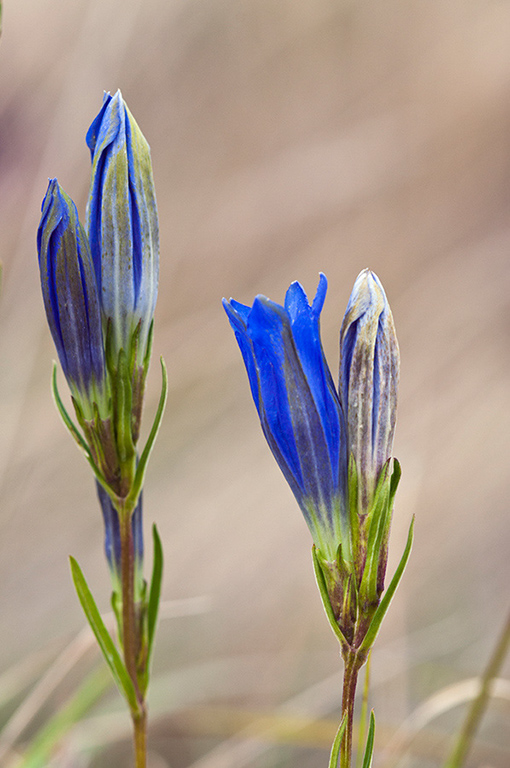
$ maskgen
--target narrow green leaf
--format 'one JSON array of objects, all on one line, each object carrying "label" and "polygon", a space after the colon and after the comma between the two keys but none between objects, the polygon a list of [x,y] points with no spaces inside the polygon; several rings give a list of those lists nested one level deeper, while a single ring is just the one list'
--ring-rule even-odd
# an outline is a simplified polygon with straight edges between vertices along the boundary
[{"label": "narrow green leaf", "polygon": [[160,601],[161,589],[163,570],[163,550],[161,540],[155,524],[153,526],[153,548],[154,552],[153,559],[153,566],[148,603],[148,650],[147,667],[149,667],[154,640]]},{"label": "narrow green leaf", "polygon": [[349,644],[338,625],[331,605],[324,576],[315,545],[312,545],[312,557],[315,575],[317,584],[322,600],[325,611],[330,624],[334,632],[342,647],[348,648]]},{"label": "narrow green leaf", "polygon": [[52,382],[52,392],[56,407],[65,425],[70,433],[86,456],[90,459],[90,451],[87,444],[67,411],[59,394],[57,382],[57,364],[53,363]]},{"label": "narrow green leaf", "polygon": [[371,768],[373,756],[375,735],[375,719],[374,712],[372,709],[370,716],[370,720],[364,757],[363,761],[362,768]]},{"label": "narrow green leaf", "polygon": [[74,423],[64,405],[59,393],[57,383],[57,366],[54,362],[52,377],[52,392],[55,404],[66,427],[82,452],[84,453],[85,457],[98,481],[108,492],[109,487],[101,471],[96,464],[93,458],[89,447],[76,425]]},{"label": "narrow green leaf", "polygon": [[412,546],[413,541],[414,521],[414,515],[410,525],[407,541],[404,552],[389,586],[385,592],[375,612],[369,628],[359,648],[359,653],[368,653],[373,645],[382,622],[392,600],[403,574],[408,561]]},{"label": "narrow green leaf", "polygon": [[134,482],[128,498],[129,501],[137,499],[141,491],[149,458],[153,448],[161,423],[165,408],[168,390],[168,377],[166,367],[162,356],[160,359],[162,371],[162,388],[157,410],[150,433],[138,462]]},{"label": "narrow green leaf", "polygon": [[346,729],[347,723],[347,713],[345,713],[343,718],[338,729],[333,743],[331,751],[329,764],[328,768],[337,768],[338,764],[339,757],[342,739],[344,735]]},{"label": "narrow green leaf", "polygon": [[370,682],[370,671],[371,655],[369,652],[365,667],[364,684],[363,689],[362,702],[358,725],[358,747],[356,757],[356,768],[363,768],[362,763],[362,746],[365,740],[365,734],[367,731],[368,709],[368,702]]},{"label": "narrow green leaf", "polygon": [[126,699],[132,712],[138,712],[138,704],[134,685],[127,671],[115,644],[107,630],[80,567],[74,558],[70,557],[72,576],[79,599],[87,619],[105,659],[111,671],[117,686]]}]

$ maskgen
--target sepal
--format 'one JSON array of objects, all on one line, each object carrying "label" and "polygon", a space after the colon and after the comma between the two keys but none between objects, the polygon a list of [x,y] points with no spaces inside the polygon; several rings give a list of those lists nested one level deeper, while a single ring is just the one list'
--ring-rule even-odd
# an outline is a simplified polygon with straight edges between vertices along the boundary
[{"label": "sepal", "polygon": [[117,626],[117,630],[119,642],[121,642],[122,632],[122,601],[120,592],[113,590],[111,596],[110,602],[116,621]]},{"label": "sepal", "polygon": [[89,461],[92,459],[89,448],[86,442],[83,438],[78,428],[77,428],[64,405],[59,393],[57,381],[57,365],[54,361],[53,365],[51,385],[52,393],[55,404],[64,424],[80,449],[82,450]]},{"label": "sepal", "polygon": [[53,368],[51,388],[55,404],[64,424],[82,452],[83,452],[88,462],[92,469],[97,480],[105,490],[109,491],[107,482],[99,467],[95,461],[89,446],[76,425],[73,421],[64,405],[59,393],[57,382],[57,366],[55,362]]},{"label": "sepal", "polygon": [[333,631],[340,643],[343,651],[347,651],[350,646],[339,625],[332,605],[321,561],[320,555],[314,543],[312,546],[312,558],[317,585],[319,590],[327,618]]},{"label": "sepal", "polygon": [[114,401],[113,408],[116,430],[116,444],[120,473],[118,495],[124,497],[128,494],[133,482],[136,469],[136,452],[131,428],[132,414],[132,382],[126,353],[122,348],[118,355],[116,371],[112,376],[112,388]]},{"label": "sepal", "polygon": [[368,654],[374,643],[383,620],[387,612],[403,574],[408,561],[412,546],[414,529],[414,517],[413,515],[409,529],[406,545],[401,559],[388,588],[383,595],[379,604],[374,614],[368,629],[359,648],[359,653]]},{"label": "sepal", "polygon": [[377,606],[381,593],[379,581],[381,557],[386,561],[385,544],[388,539],[392,513],[391,496],[392,475],[391,464],[392,459],[388,459],[380,474],[372,502],[368,510],[366,524],[368,531],[366,547],[366,558],[359,590],[360,602],[364,613]]},{"label": "sepal", "polygon": [[349,459],[348,470],[348,501],[349,523],[350,543],[353,563],[360,563],[361,549],[361,540],[360,519],[358,513],[358,476],[355,458],[351,452]]}]

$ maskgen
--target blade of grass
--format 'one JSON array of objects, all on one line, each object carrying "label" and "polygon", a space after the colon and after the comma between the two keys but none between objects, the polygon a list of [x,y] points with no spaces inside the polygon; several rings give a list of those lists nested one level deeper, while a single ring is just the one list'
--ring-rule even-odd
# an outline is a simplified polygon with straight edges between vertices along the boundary
[{"label": "blade of grass", "polygon": [[104,667],[90,674],[67,703],[60,707],[59,711],[35,734],[16,768],[46,768],[52,753],[57,745],[76,723],[81,720],[100,698],[111,684],[111,678]]}]

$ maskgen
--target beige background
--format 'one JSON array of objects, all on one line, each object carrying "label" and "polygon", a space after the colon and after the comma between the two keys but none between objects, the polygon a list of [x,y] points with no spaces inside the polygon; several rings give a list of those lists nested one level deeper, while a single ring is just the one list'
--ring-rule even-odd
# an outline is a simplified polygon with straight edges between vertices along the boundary
[{"label": "beige background", "polygon": [[[354,278],[367,265],[381,277],[393,310],[401,347],[402,379],[395,451],[404,468],[393,524],[390,569],[399,560],[411,515],[416,513],[416,542],[406,577],[381,634],[372,667],[372,696],[378,721],[378,766],[382,747],[416,707],[448,685],[469,679],[481,669],[509,606],[510,156],[510,4],[501,0],[83,0],[17,0],[6,5],[0,52],[0,253],[4,266],[0,327],[0,683],[43,648],[55,656],[84,624],[69,576],[67,554],[77,556],[103,609],[108,610],[109,589],[103,560],[101,523],[89,470],[60,423],[51,400],[49,381],[54,351],[43,313],[36,263],[35,234],[48,176],[56,176],[83,213],[90,172],[84,133],[100,107],[103,90],[121,90],[152,147],[161,226],[161,281],[146,416],[148,424],[159,395],[158,354],[164,354],[171,378],[168,409],[146,482],[145,521],[158,523],[166,550],[165,601],[198,600],[170,605],[160,629],[152,703],[152,765],[216,767],[324,766],[338,713],[340,680],[337,646],[322,613],[311,570],[309,533],[262,436],[239,353],[219,300],[224,295],[249,303],[258,292],[281,302],[289,282],[298,278],[312,296],[321,270],[329,277],[329,291],[323,315],[323,342],[333,371],[337,365],[338,331]],[[115,694],[108,695],[94,720],[66,740],[55,766],[128,765],[129,745],[123,738],[124,712]],[[509,699],[492,704],[472,766],[503,768],[509,764]],[[462,711],[457,707],[428,723],[408,766],[437,766]],[[231,736],[259,714],[276,729],[249,743]],[[282,735],[283,717],[327,718],[326,727]],[[102,746],[92,764],[81,746]],[[0,711],[3,721],[13,709],[12,702]],[[57,693],[44,711],[60,706]],[[446,694],[437,703],[450,708]]]}]

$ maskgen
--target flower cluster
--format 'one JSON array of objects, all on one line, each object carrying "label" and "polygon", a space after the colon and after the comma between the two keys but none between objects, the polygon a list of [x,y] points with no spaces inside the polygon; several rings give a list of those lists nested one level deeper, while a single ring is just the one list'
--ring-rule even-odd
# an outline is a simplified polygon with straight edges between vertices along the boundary
[{"label": "flower cluster", "polygon": [[37,241],[41,281],[45,310],[62,369],[69,385],[80,430],[72,422],[55,391],[57,402],[67,425],[87,457],[96,475],[106,531],[105,546],[114,581],[118,580],[120,567],[119,514],[131,515],[138,562],[142,556],[141,509],[142,467],[137,451],[145,384],[150,358],[153,318],[157,293],[159,260],[158,222],[149,146],[118,91],[115,95],[105,94],[102,107],[87,133],[87,144],[91,152],[92,175],[85,227],[80,223],[75,205],[54,179],[50,180],[43,203]]},{"label": "flower cluster", "polygon": [[224,306],[243,356],[253,396],[265,437],[297,500],[311,532],[315,547],[314,551],[335,623],[348,643],[360,643],[383,591],[391,511],[399,473],[398,464],[391,461],[399,371],[399,355],[392,315],[382,285],[374,273],[367,269],[357,277],[340,332],[340,384],[335,386],[322,348],[319,323],[327,288],[326,277],[321,274],[316,296],[310,305],[301,284],[295,282],[288,289],[283,307],[259,295],[251,307],[224,299]]}]

